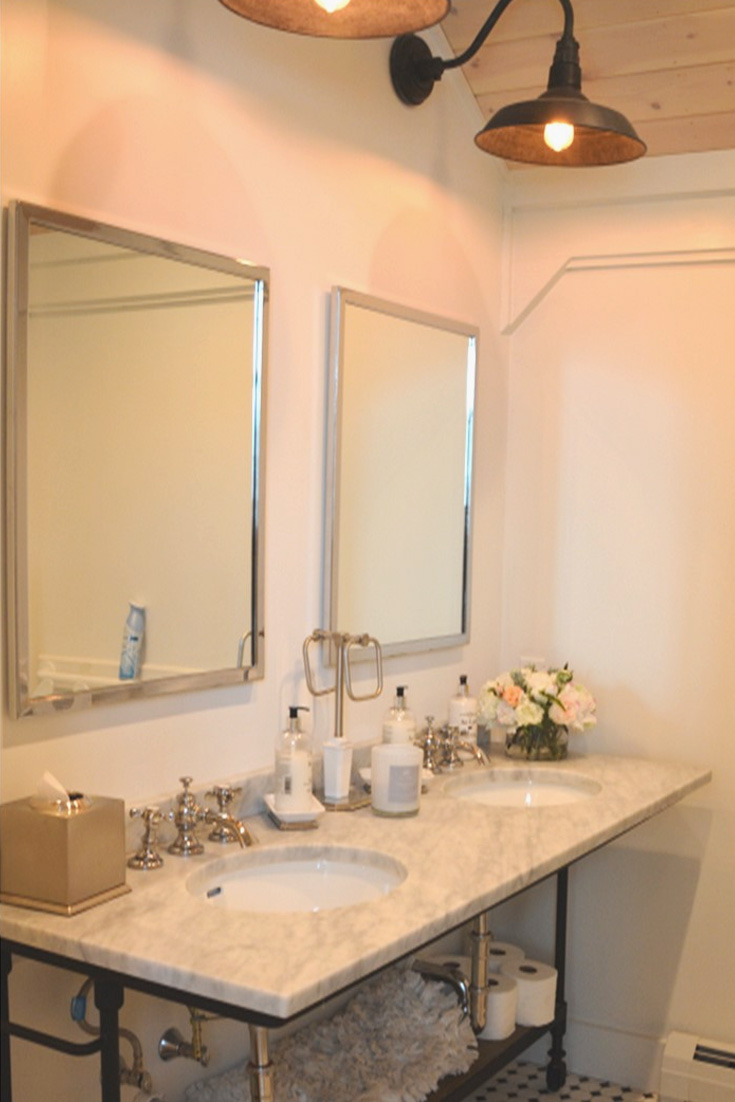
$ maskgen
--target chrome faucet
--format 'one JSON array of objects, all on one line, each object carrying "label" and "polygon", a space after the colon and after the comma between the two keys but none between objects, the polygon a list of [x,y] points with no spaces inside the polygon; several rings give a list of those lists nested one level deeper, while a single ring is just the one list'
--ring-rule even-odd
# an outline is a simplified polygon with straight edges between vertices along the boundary
[{"label": "chrome faucet", "polygon": [[437,730],[434,725],[434,716],[426,716],[426,729],[416,737],[416,744],[424,751],[424,766],[436,774],[462,767],[464,763],[458,751],[463,751],[472,755],[479,764],[484,766],[489,764],[487,757],[480,747],[466,739],[459,738],[459,730],[446,725]]},{"label": "chrome faucet", "polygon": [[254,839],[243,822],[234,818],[228,811],[200,807],[190,789],[192,778],[187,776],[179,778],[183,787],[176,799],[175,808],[167,814],[178,830],[176,840],[168,847],[168,852],[174,855],[186,857],[201,854],[205,847],[196,835],[196,828],[200,822],[205,822],[226,833],[244,847],[254,844]]}]

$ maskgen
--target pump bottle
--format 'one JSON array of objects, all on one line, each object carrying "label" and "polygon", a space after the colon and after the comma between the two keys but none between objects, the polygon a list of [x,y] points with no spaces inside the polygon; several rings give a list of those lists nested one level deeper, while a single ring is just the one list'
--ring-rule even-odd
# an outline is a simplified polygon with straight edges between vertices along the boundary
[{"label": "pump bottle", "polygon": [[275,762],[275,786],[274,799],[276,812],[297,813],[309,812],[312,808],[312,752],[309,738],[301,729],[298,712],[309,708],[297,706],[289,706],[288,727],[280,733],[277,744]]},{"label": "pump bottle", "polygon": [[461,674],[459,680],[459,686],[457,694],[450,699],[448,724],[450,728],[458,731],[460,738],[473,743],[477,743],[477,700],[469,694],[467,675]]},{"label": "pump bottle", "polygon": [[383,743],[413,743],[417,732],[416,720],[412,712],[407,707],[406,686],[397,686],[394,703],[385,715],[382,730]]}]

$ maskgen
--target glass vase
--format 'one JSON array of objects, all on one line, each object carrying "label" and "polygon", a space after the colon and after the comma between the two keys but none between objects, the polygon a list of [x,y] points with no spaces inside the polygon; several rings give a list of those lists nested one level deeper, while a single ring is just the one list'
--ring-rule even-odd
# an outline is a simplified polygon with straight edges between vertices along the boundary
[{"label": "glass vase", "polygon": [[522,726],[506,734],[506,755],[512,758],[533,761],[559,761],[567,758],[568,744],[568,727],[550,723],[536,725]]}]

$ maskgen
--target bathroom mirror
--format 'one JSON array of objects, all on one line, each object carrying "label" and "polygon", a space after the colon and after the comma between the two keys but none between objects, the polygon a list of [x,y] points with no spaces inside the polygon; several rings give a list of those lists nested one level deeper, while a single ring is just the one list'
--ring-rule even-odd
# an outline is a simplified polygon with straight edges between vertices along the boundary
[{"label": "bathroom mirror", "polygon": [[457,646],[469,640],[469,582],[474,398],[478,329],[342,288],[333,289],[329,385],[326,533],[325,621],[331,631],[369,632],[380,640],[386,656]]},{"label": "bathroom mirror", "polygon": [[[241,683],[263,675],[263,491],[262,418],[269,272],[253,265],[17,201],[8,208],[6,394],[6,550],[10,710],[17,716],[185,690]],[[142,665],[134,679],[120,680],[120,654],[124,625],[131,600],[146,606]]]}]

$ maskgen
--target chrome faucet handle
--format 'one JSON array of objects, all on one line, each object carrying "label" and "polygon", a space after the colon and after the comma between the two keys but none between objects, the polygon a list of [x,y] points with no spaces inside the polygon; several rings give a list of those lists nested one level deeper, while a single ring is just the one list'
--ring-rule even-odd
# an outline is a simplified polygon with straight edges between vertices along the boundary
[{"label": "chrome faucet handle", "polygon": [[174,855],[186,857],[201,854],[204,850],[203,845],[195,835],[196,826],[202,817],[202,813],[190,788],[192,781],[191,776],[184,776],[179,779],[183,787],[176,799],[175,808],[167,814],[179,831],[175,840],[168,848],[168,852]]},{"label": "chrome faucet handle", "polygon": [[441,730],[442,756],[443,767],[451,771],[464,766],[464,760],[460,757],[458,744],[459,738],[459,730],[446,724]]},{"label": "chrome faucet handle", "polygon": [[[229,808],[235,797],[241,793],[242,788],[225,784],[223,785],[215,785],[206,793],[206,797],[216,799],[219,814],[224,821],[229,815]],[[224,825],[222,821],[217,821],[208,835],[209,840],[224,844],[235,843],[239,840],[234,833]]]},{"label": "chrome faucet handle", "polygon": [[423,767],[429,769],[434,773],[440,773],[442,769],[443,747],[440,739],[434,727],[434,715],[426,715],[426,729],[419,733],[415,740],[416,744],[423,750]]},{"label": "chrome faucet handle", "polygon": [[147,806],[143,809],[136,807],[131,808],[128,815],[132,818],[141,818],[144,824],[144,829],[140,848],[128,859],[128,866],[132,868],[147,871],[158,869],[163,865],[163,859],[157,851],[158,839],[158,826],[164,817],[157,806]]}]

